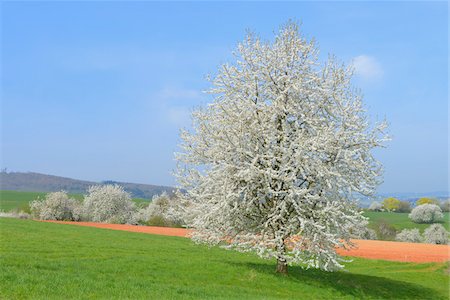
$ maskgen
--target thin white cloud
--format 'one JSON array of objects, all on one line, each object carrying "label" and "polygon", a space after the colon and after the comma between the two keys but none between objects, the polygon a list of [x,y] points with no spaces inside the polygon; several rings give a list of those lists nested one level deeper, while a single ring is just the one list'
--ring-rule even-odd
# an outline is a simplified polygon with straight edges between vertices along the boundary
[{"label": "thin white cloud", "polygon": [[353,64],[355,75],[365,80],[377,80],[382,78],[383,74],[383,69],[381,65],[374,57],[366,55],[360,55],[355,57],[352,62]]},{"label": "thin white cloud", "polygon": [[179,127],[188,126],[191,121],[191,117],[192,107],[204,100],[205,95],[200,90],[175,87],[165,87],[155,93],[153,99],[157,101],[161,110],[162,114],[166,121]]},{"label": "thin white cloud", "polygon": [[185,126],[189,124],[190,120],[191,113],[189,109],[185,107],[169,107],[166,112],[168,120],[173,124],[180,126]]},{"label": "thin white cloud", "polygon": [[191,89],[169,88],[165,87],[167,88],[162,89],[158,94],[158,98],[165,100],[183,100],[183,99],[187,100],[200,99],[202,95],[200,91]]}]

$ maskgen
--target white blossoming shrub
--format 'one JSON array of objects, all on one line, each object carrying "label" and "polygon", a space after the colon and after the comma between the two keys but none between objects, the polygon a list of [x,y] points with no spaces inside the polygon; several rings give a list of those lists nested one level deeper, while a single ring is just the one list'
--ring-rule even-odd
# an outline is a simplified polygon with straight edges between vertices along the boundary
[{"label": "white blossoming shrub", "polygon": [[376,201],[374,201],[374,203],[373,201],[369,207],[369,210],[374,211],[382,211],[383,209],[383,205],[380,203]]},{"label": "white blossoming shrub", "polygon": [[426,229],[425,228],[424,235],[425,241],[426,243],[437,244],[448,244],[449,240],[449,234],[441,224],[433,224]]},{"label": "white blossoming shrub", "polygon": [[450,210],[450,199],[446,199],[448,200],[445,200],[440,203],[440,207],[443,212],[449,212]]},{"label": "white blossoming shrub", "polygon": [[160,195],[154,196],[150,204],[146,207],[138,211],[135,218],[139,223],[148,225],[157,226],[179,227],[183,225],[183,221],[182,220],[177,212],[177,201],[174,197],[170,197],[165,191]]},{"label": "white blossoming shrub", "polygon": [[423,240],[423,238],[418,229],[405,229],[396,235],[396,239],[397,241],[406,242],[421,243]]},{"label": "white blossoming shrub", "polygon": [[374,230],[367,227],[368,223],[368,221],[367,220],[363,220],[358,224],[353,225],[348,229],[351,233],[351,238],[358,239],[372,240],[376,240],[377,238],[376,232]]},{"label": "white blossoming shrub", "polygon": [[29,219],[31,217],[30,214],[27,213],[22,211],[7,211],[9,212],[4,211],[0,211],[0,217],[11,218],[25,219]]},{"label": "white blossoming shrub", "polygon": [[85,218],[94,222],[115,223],[123,224],[124,223],[132,224],[136,223],[134,218],[135,212],[135,204],[132,200],[130,194],[124,190],[120,185],[104,185],[102,186],[91,186],[88,191],[88,194],[85,196],[83,208]]},{"label": "white blossoming shrub", "polygon": [[31,211],[33,217],[43,220],[55,220],[74,221],[78,221],[80,218],[80,202],[74,199],[69,198],[68,194],[64,191],[58,192],[53,192],[46,195],[44,199],[38,199],[34,200],[30,203],[30,207]]},{"label": "white blossoming shrub", "polygon": [[358,239],[371,240],[377,240],[377,235],[375,231],[375,230],[368,228],[364,228],[364,229],[357,232],[354,236],[354,238]]},{"label": "white blossoming shrub", "polygon": [[409,217],[413,222],[418,223],[433,223],[439,221],[443,219],[443,216],[442,211],[440,207],[434,204],[424,204],[418,206],[413,209],[409,215]]}]

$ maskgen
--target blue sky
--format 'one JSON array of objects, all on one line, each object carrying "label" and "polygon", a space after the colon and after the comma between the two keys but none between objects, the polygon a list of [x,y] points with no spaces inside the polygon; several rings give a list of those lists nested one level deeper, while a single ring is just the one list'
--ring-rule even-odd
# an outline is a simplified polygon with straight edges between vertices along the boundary
[{"label": "blue sky", "polygon": [[245,2],[168,2],[1,2],[2,46],[2,166],[12,171],[33,171],[95,181],[112,180],[171,185],[176,183],[170,172],[175,168],[173,153],[177,150],[179,128],[189,126],[189,114],[193,107],[203,105],[211,100],[201,92],[209,86],[204,75],[213,74],[218,66],[230,59],[230,53],[244,36],[246,29],[251,29],[266,39],[273,37],[273,32],[290,18],[302,22],[302,32],[309,38],[314,37],[319,45],[322,58],[332,53],[346,63],[354,61],[356,70],[355,83],[365,95],[365,102],[373,120],[387,118],[393,139],[386,148],[375,152],[385,167],[384,183],[379,188],[379,192],[427,192],[448,190],[448,7],[447,2],[286,2]]}]

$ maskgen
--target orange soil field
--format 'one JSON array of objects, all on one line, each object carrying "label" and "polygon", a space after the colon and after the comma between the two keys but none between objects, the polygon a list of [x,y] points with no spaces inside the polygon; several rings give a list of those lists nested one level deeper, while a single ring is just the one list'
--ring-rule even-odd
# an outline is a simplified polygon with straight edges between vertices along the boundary
[{"label": "orange soil field", "polygon": [[[349,250],[339,249],[337,251],[340,255],[366,258],[406,262],[444,262],[450,260],[450,245],[440,245],[416,243],[397,242],[372,240],[352,240],[358,247]],[[190,230],[182,228],[174,228],[150,226],[143,226],[116,224],[112,224],[88,222],[44,221],[54,223],[75,225],[126,231],[171,236],[188,237]]]}]

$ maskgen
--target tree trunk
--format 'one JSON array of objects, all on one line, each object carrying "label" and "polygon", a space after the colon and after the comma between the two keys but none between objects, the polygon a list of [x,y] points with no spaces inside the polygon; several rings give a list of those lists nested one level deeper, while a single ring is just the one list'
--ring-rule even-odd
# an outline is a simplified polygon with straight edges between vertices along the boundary
[{"label": "tree trunk", "polygon": [[286,261],[283,259],[278,259],[277,262],[276,272],[282,274],[287,275],[288,273],[288,267]]}]

